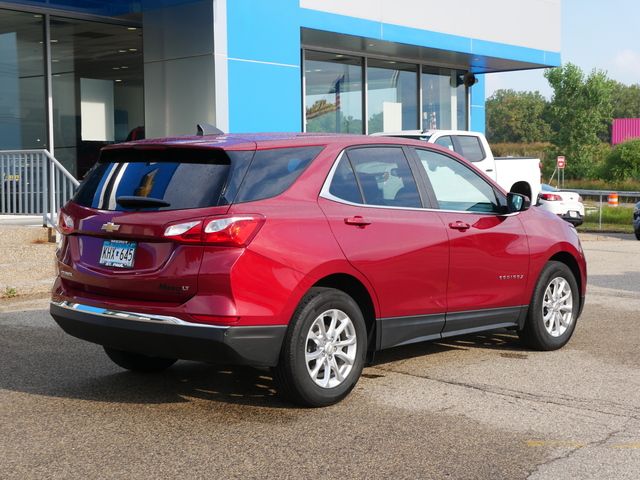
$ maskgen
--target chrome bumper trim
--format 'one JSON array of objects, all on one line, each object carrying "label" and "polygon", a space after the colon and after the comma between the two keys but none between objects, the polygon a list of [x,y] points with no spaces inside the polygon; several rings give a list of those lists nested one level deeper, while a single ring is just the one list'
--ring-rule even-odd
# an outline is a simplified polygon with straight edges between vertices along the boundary
[{"label": "chrome bumper trim", "polygon": [[108,309],[65,301],[57,302],[52,300],[51,304],[63,308],[109,318],[114,318],[138,322],[142,322],[177,325],[186,327],[205,328],[211,328],[227,330],[229,326],[220,326],[188,322],[175,317],[123,311]]}]

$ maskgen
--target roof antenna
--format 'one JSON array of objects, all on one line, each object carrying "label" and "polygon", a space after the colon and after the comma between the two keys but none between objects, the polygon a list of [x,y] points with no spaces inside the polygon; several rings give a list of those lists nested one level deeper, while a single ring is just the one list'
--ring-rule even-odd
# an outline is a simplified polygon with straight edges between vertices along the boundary
[{"label": "roof antenna", "polygon": [[214,135],[222,135],[225,133],[211,124],[204,123],[202,124],[197,124],[197,136]]}]

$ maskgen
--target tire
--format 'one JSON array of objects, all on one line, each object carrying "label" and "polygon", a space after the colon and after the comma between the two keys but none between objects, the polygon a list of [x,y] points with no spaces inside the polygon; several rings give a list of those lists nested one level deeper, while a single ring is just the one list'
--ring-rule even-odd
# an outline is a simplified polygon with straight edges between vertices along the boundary
[{"label": "tire", "polygon": [[640,230],[635,230],[635,233],[634,231],[637,240],[640,240]]},{"label": "tire", "polygon": [[551,261],[546,264],[541,273],[535,288],[529,308],[524,328],[518,332],[520,338],[526,346],[536,350],[549,351],[559,349],[569,341],[575,329],[579,307],[580,298],[576,279],[568,266],[560,262]]},{"label": "tire", "polygon": [[152,357],[137,353],[113,349],[105,346],[104,349],[108,357],[117,365],[125,369],[137,372],[143,372],[147,373],[158,372],[165,370],[173,365],[178,360],[156,357]]},{"label": "tire", "polygon": [[[338,402],[347,396],[354,387],[360,376],[365,362],[367,347],[367,331],[362,313],[356,302],[344,292],[329,288],[314,287],[303,298],[294,313],[284,340],[279,363],[274,369],[274,378],[281,396],[299,405],[311,407],[327,406]],[[335,335],[336,330],[341,330],[338,336]]]}]

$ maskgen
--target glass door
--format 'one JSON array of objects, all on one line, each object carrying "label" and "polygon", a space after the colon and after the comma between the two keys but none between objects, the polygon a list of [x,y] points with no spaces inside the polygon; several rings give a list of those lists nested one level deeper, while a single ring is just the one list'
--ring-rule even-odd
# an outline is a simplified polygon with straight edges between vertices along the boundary
[{"label": "glass door", "polygon": [[141,28],[56,17],[51,17],[51,54],[54,144],[56,157],[76,178],[81,178],[97,160],[100,148],[107,144],[121,142],[131,138],[144,138],[144,102],[142,34]]}]

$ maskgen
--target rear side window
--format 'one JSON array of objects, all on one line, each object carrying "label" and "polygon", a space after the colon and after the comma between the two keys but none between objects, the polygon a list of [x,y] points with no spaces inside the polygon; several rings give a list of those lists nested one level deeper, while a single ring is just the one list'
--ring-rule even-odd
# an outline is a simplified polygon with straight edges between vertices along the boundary
[{"label": "rear side window", "polygon": [[462,136],[458,136],[457,139],[459,149],[458,153],[466,159],[472,162],[477,162],[481,161],[485,158],[485,154],[480,141],[479,137],[471,136],[464,135]]},{"label": "rear side window", "polygon": [[439,137],[435,142],[435,144],[446,148],[452,151],[454,151],[454,147],[450,136]]},{"label": "rear side window", "polygon": [[250,162],[253,152],[226,152],[219,150],[205,149],[119,150],[104,151],[99,161],[87,175],[73,200],[82,206],[105,210],[130,211],[117,202],[120,197],[135,197],[157,201],[159,206],[145,206],[143,210],[172,210],[208,207],[228,204],[236,195],[238,186]]},{"label": "rear side window", "polygon": [[329,190],[330,194],[340,199],[355,203],[362,204],[363,200],[356,178],[349,160],[345,154],[340,161],[334,173]]},{"label": "rear side window", "polygon": [[393,147],[368,147],[366,148],[358,148],[349,150],[347,154],[355,171],[358,183],[363,194],[365,203],[371,205],[420,208],[422,205],[416,184],[407,160],[401,148]]},{"label": "rear side window", "polygon": [[280,194],[290,187],[311,162],[320,152],[324,148],[320,146],[306,147],[271,149],[256,151],[253,161],[240,188],[236,203],[254,201],[272,197]]}]

